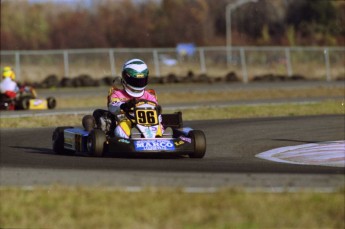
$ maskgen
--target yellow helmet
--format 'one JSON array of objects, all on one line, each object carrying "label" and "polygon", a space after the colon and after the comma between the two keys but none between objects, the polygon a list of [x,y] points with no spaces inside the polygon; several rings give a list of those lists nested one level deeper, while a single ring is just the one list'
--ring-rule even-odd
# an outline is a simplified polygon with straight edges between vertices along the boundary
[{"label": "yellow helmet", "polygon": [[3,73],[3,78],[9,77],[13,80],[15,80],[15,76],[16,78],[14,71],[10,68],[12,67],[7,66],[5,68],[4,66]]}]

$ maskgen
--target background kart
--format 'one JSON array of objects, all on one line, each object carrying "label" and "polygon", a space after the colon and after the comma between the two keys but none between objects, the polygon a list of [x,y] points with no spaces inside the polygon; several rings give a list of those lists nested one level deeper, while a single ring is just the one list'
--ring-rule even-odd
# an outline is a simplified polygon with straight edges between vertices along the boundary
[{"label": "background kart", "polygon": [[[137,130],[131,134],[130,138],[121,138],[109,135],[100,129],[88,128],[84,121],[91,116],[84,116],[83,123],[84,128],[66,127],[58,127],[54,130],[52,138],[53,149],[55,153],[62,154],[74,153],[95,156],[105,156],[125,154],[150,154],[183,155],[187,155],[192,158],[204,158],[206,150],[206,139],[204,133],[200,130],[194,130],[189,127],[183,127],[182,116],[181,111],[173,114],[162,114],[162,119],[161,123],[165,129],[170,131],[165,131],[161,137],[149,137],[145,136],[144,131],[140,132]],[[143,114],[139,116],[142,118],[147,114],[155,114],[156,108],[139,108],[138,106],[131,111],[135,114]],[[155,128],[156,120],[152,119],[153,126],[147,123],[145,130],[146,132],[150,128]],[[135,125],[140,125],[137,120]],[[138,119],[138,115],[134,118]]]},{"label": "background kart", "polygon": [[19,93],[16,97],[9,95],[5,94],[1,94],[0,103],[0,110],[37,110],[54,109],[56,106],[56,99],[53,97],[49,97],[45,99],[37,98],[37,94],[35,89],[31,87],[27,86],[25,86],[20,88],[20,92]]}]

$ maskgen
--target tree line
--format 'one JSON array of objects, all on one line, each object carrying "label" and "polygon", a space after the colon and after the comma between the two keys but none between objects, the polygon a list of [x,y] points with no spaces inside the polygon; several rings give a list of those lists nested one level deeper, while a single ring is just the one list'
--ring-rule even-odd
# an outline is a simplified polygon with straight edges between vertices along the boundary
[{"label": "tree line", "polygon": [[[97,48],[117,48],[124,47],[128,48],[149,47],[174,47],[179,43],[193,43],[198,46],[221,46],[226,44],[226,32],[225,9],[227,4],[234,2],[233,0],[166,0],[154,1],[108,0],[92,1],[91,5],[85,6],[81,4],[72,6],[60,3],[30,3],[26,1],[8,1],[1,1],[1,50],[29,50],[52,49]],[[343,1],[318,0],[260,0],[255,3],[250,2],[239,7],[232,11],[231,15],[232,45],[273,45],[302,46],[306,45],[343,46],[345,34],[345,5]]]}]

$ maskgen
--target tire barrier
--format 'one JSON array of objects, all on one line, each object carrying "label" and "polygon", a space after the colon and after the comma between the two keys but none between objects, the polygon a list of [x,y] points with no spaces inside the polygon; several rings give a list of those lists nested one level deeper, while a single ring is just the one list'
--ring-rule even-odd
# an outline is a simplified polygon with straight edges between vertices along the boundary
[{"label": "tire barrier", "polygon": [[[56,75],[52,74],[46,77],[43,81],[30,83],[31,82],[25,82],[25,85],[29,85],[38,88],[70,87],[89,87],[106,86],[110,86],[115,83],[119,84],[122,78],[118,76],[114,77],[110,76],[105,76],[100,79],[96,79],[91,76],[87,74],[83,74],[76,77],[64,77],[60,78]],[[224,82],[228,83],[235,82],[240,82],[242,79],[233,71],[228,73],[224,76],[209,76],[206,74],[194,74],[191,70],[184,76],[179,76],[172,73],[162,77],[150,76],[150,84],[160,84],[183,83],[209,83]],[[303,81],[308,80],[305,76],[297,74],[291,76],[275,74],[264,74],[260,75],[256,75],[249,81],[258,82],[265,82],[288,81]],[[334,80],[343,81],[345,80],[345,76],[340,76]]]},{"label": "tire barrier", "polygon": [[256,76],[255,75],[252,81],[264,81],[268,82],[277,81],[297,81],[306,80],[306,78],[304,76],[300,75],[295,75],[289,76],[283,75],[265,74],[264,75]]}]

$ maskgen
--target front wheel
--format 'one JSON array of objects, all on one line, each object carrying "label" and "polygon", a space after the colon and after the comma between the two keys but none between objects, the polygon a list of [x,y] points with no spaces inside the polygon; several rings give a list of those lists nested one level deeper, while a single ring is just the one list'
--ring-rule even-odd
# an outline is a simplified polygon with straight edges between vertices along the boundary
[{"label": "front wheel", "polygon": [[21,98],[20,97],[18,104],[18,109],[23,110],[28,110],[30,106],[30,97],[26,96],[25,96]]},{"label": "front wheel", "polygon": [[95,129],[90,132],[90,133],[87,140],[87,147],[89,152],[94,156],[100,157],[103,155],[104,145],[106,138],[105,134],[102,130],[98,129]]},{"label": "front wheel", "polygon": [[189,157],[192,158],[202,158],[205,156],[206,150],[206,139],[205,135],[202,131],[198,130],[193,130],[188,134],[189,136],[192,140],[193,143],[194,141],[194,152],[189,154]]}]

